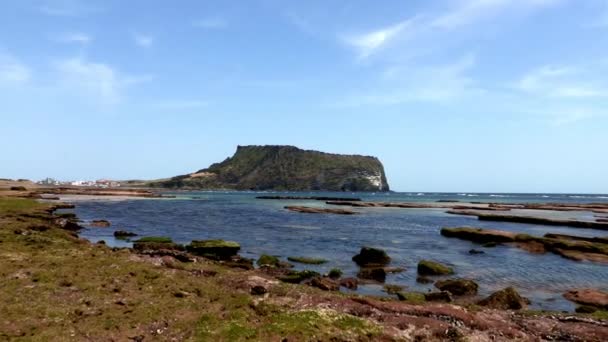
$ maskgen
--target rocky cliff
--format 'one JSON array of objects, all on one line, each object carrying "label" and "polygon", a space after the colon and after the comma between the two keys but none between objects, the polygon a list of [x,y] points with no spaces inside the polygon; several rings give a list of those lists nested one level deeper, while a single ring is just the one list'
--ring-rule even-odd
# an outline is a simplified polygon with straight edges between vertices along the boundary
[{"label": "rocky cliff", "polygon": [[187,175],[178,176],[165,180],[151,182],[150,186],[170,188],[210,189],[261,190],[285,190],[296,191],[315,190],[338,191],[388,191],[389,188],[382,163],[376,158],[367,156],[330,154],[316,151],[303,150],[292,146],[238,146],[236,153],[222,162],[214,164],[209,167]]}]

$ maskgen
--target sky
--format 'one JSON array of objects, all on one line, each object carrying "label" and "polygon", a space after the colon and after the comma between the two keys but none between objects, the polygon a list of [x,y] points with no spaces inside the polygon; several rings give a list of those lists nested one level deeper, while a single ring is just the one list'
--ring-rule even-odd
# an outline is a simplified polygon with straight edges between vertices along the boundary
[{"label": "sky", "polygon": [[608,193],[608,0],[501,0],[291,1],[31,0],[3,0],[0,5],[0,177],[39,179],[50,177],[66,180],[93,179],[155,179],[193,172],[232,155],[238,145],[284,144],[328,152],[379,156],[393,191]]}]

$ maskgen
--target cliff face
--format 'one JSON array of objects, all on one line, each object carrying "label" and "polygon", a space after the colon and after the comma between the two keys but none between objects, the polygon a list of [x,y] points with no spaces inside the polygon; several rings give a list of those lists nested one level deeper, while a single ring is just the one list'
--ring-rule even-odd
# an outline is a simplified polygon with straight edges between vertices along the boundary
[{"label": "cliff face", "polygon": [[389,189],[382,163],[375,157],[352,155],[342,155],[304,150],[291,146],[239,146],[233,156],[220,163],[213,164],[209,168],[200,170],[192,174],[174,177],[167,180],[152,182],[150,186],[172,188],[258,190],[290,190],[294,191],[303,190],[352,191],[388,191]]}]

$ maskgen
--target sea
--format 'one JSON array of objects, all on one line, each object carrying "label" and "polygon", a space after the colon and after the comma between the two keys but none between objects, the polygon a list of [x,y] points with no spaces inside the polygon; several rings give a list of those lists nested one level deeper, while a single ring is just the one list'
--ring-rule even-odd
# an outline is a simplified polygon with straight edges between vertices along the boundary
[{"label": "sea", "polygon": [[[290,205],[325,207],[324,201],[308,200],[272,200],[256,199],[257,196],[327,196],[360,198],[365,201],[406,202],[432,202],[447,200],[466,202],[551,203],[608,203],[608,195],[581,194],[428,193],[422,192],[383,193],[187,191],[162,193],[174,198],[127,199],[107,198],[76,201],[75,212],[85,225],[91,220],[106,219],[112,223],[111,228],[86,228],[81,231],[81,236],[93,242],[103,241],[110,246],[129,247],[132,242],[113,238],[114,230],[126,230],[142,236],[169,236],[176,242],[186,244],[193,240],[220,239],[236,241],[242,245],[241,256],[255,259],[262,254],[275,255],[285,259],[290,256],[320,257],[329,261],[321,265],[306,265],[294,263],[296,269],[309,269],[324,273],[335,267],[343,270],[345,276],[356,276],[359,267],[351,260],[363,245],[384,249],[392,259],[391,266],[404,267],[405,272],[387,275],[386,284],[402,285],[406,291],[433,291],[433,285],[416,283],[416,265],[422,259],[430,259],[452,266],[456,273],[454,277],[474,279],[478,284],[480,298],[510,285],[532,301],[531,308],[541,310],[574,311],[575,305],[561,297],[565,291],[575,288],[595,288],[608,291],[608,265],[568,260],[553,254],[532,254],[521,249],[505,246],[486,248],[472,242],[440,236],[440,228],[465,226],[500,229],[540,236],[548,232],[585,236],[607,236],[608,232],[599,230],[515,223],[478,221],[476,217],[447,214],[444,209],[355,208],[359,215],[306,214],[287,211],[283,206]],[[358,293],[388,297],[380,283],[359,286]],[[581,212],[558,212],[561,218],[579,218],[594,215]],[[484,254],[469,255],[471,248],[483,250]]]}]

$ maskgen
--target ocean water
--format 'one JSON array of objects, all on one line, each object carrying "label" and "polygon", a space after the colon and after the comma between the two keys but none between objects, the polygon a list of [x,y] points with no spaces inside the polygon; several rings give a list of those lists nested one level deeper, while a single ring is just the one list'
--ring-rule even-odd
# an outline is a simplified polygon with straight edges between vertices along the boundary
[{"label": "ocean water", "polygon": [[[75,211],[82,220],[106,219],[112,222],[112,228],[86,228],[80,235],[92,241],[104,240],[110,246],[130,246],[129,242],[113,239],[114,230],[128,230],[143,236],[169,236],[178,243],[186,243],[196,239],[223,239],[237,241],[242,245],[241,256],[255,258],[264,253],[283,257],[296,256],[325,257],[329,262],[319,266],[295,264],[297,269],[312,269],[324,273],[335,267],[342,269],[346,276],[355,276],[358,268],[351,259],[363,245],[385,249],[392,258],[392,265],[406,268],[406,272],[388,275],[386,283],[402,285],[409,290],[430,291],[434,286],[416,283],[416,265],[420,259],[431,259],[454,266],[457,277],[472,278],[480,284],[480,297],[507,286],[513,286],[532,300],[532,308],[571,311],[575,306],[561,297],[562,293],[573,288],[589,287],[608,290],[608,266],[596,263],[571,261],[553,254],[535,255],[516,248],[501,246],[488,249],[467,241],[442,237],[439,230],[443,227],[469,226],[507,230],[539,235],[550,232],[586,236],[607,236],[608,232],[597,230],[512,223],[479,221],[474,217],[447,214],[441,209],[355,208],[361,214],[352,216],[295,213],[282,209],[286,205],[327,206],[322,201],[302,200],[263,200],[254,198],[261,195],[323,196],[350,196],[372,201],[410,201],[430,202],[441,200],[508,202],[539,202],[608,203],[608,195],[502,194],[387,193],[334,193],[204,192],[172,192],[177,197],[172,199],[92,200],[78,201]],[[358,292],[385,296],[380,285],[366,285],[359,288]],[[581,212],[561,212],[562,217],[581,217]],[[486,254],[468,255],[470,248],[482,249]]]}]

